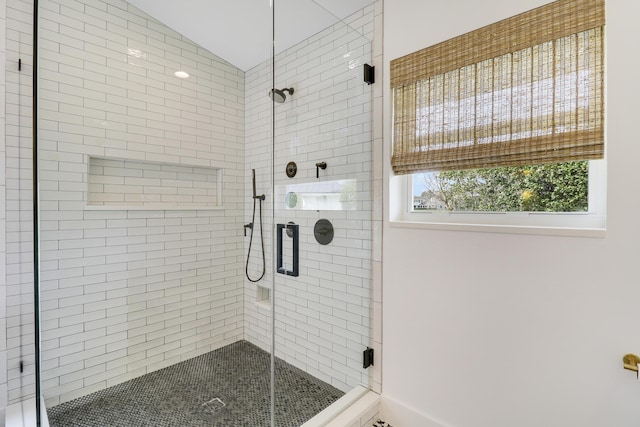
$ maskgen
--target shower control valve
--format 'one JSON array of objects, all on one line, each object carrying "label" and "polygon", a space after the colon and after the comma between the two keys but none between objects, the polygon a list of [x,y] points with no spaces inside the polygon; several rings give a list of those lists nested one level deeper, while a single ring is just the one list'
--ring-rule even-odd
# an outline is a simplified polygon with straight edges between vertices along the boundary
[{"label": "shower control valve", "polygon": [[319,169],[323,169],[322,170],[326,169],[327,165],[326,162],[323,161],[323,162],[316,163],[316,178],[319,178]]},{"label": "shower control valve", "polygon": [[244,237],[248,236],[247,235],[247,229],[253,229],[253,223],[247,223],[249,224],[244,224]]}]

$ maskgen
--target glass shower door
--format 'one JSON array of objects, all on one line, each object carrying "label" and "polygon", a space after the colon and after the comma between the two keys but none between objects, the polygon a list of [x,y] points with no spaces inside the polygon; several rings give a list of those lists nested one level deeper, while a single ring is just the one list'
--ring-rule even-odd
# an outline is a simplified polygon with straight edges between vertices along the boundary
[{"label": "glass shower door", "polygon": [[313,13],[319,28],[310,31],[308,37],[295,43],[286,43],[287,26],[292,25],[295,6],[284,0],[276,0],[275,37],[276,54],[274,59],[275,85],[278,96],[273,99],[274,129],[274,231],[275,272],[273,293],[275,312],[275,426],[299,426],[348,393],[359,387],[361,391],[369,386],[369,370],[363,366],[364,352],[369,348],[371,293],[371,208],[372,153],[371,118],[372,89],[363,79],[365,64],[371,64],[371,41],[367,32],[373,25],[373,6],[338,17],[319,6]]},{"label": "glass shower door", "polygon": [[[40,215],[42,354],[42,389],[52,426],[128,424],[299,426],[353,390],[370,384],[364,356],[369,343],[371,268],[371,88],[363,79],[365,64],[370,63],[373,7],[339,13],[321,8],[315,0],[304,13],[299,0],[260,1],[260,15],[271,25],[254,41],[270,53],[265,60],[248,69],[239,69],[153,17],[140,0],[40,0],[39,71]],[[30,49],[27,37],[20,37],[20,49]],[[289,38],[291,28],[306,36]]]}]

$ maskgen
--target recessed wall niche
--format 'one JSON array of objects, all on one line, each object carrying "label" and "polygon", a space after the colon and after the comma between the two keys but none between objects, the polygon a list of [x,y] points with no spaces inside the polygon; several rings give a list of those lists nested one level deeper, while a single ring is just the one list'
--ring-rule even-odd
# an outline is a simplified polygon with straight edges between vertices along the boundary
[{"label": "recessed wall niche", "polygon": [[267,310],[271,310],[271,289],[263,286],[257,285],[256,290],[256,300],[255,304],[260,307]]},{"label": "recessed wall niche", "polygon": [[222,209],[222,168],[132,160],[88,156],[88,176],[87,209],[106,209],[149,210]]}]

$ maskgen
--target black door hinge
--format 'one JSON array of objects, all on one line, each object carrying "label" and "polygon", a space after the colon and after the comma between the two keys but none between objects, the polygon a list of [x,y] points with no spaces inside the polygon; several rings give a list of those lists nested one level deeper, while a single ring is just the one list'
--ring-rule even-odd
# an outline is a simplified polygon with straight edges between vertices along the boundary
[{"label": "black door hinge", "polygon": [[363,351],[363,368],[365,369],[369,367],[374,365],[374,349],[367,347],[367,349]]},{"label": "black door hinge", "polygon": [[363,77],[364,82],[370,85],[374,83],[375,83],[375,67],[368,64],[364,64]]}]

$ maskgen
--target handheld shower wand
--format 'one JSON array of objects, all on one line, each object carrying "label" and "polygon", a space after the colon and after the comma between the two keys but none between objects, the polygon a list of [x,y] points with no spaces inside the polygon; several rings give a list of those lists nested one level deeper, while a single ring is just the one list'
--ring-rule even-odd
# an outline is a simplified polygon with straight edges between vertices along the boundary
[{"label": "handheld shower wand", "polygon": [[252,169],[252,176],[253,200],[258,199],[262,201],[266,200],[265,199],[265,195],[264,194],[257,196],[256,193],[256,184],[255,169]]},{"label": "handheld shower wand", "polygon": [[[250,238],[245,269],[247,279],[251,282],[258,282],[264,277],[266,270],[266,263],[264,247],[264,241],[262,219],[262,202],[266,198],[264,194],[260,195],[256,195],[256,184],[255,169],[252,169],[252,189],[253,209],[252,222],[244,225],[244,232],[246,237],[247,229],[250,229]],[[253,234],[255,227],[256,200],[260,201],[259,202],[260,235],[262,254],[262,274],[256,279],[252,279],[249,274],[249,261],[251,253],[251,249],[253,240]]]}]

